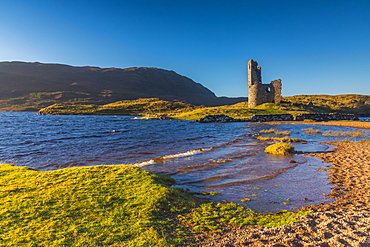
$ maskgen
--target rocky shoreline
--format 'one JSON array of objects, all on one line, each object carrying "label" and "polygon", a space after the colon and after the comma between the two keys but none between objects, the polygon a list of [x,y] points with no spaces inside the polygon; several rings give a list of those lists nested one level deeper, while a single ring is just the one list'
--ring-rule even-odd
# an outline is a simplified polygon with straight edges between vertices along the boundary
[{"label": "rocky shoreline", "polygon": [[213,246],[217,247],[248,246],[292,246],[296,247],[303,246],[370,246],[370,143],[329,143],[338,146],[333,152],[323,153],[312,153],[306,154],[319,158],[324,162],[332,164],[329,173],[330,182],[333,186],[332,193],[328,196],[333,198],[335,202],[307,207],[311,212],[311,214],[300,217],[300,223],[294,223],[278,228],[267,228],[259,226],[248,226],[244,227],[232,226],[228,226],[222,234],[216,233],[203,233],[196,236],[199,240],[196,246]]},{"label": "rocky shoreline", "polygon": [[209,115],[202,118],[197,121],[201,123],[221,122],[219,123],[232,122],[260,122],[281,121],[302,121],[306,120],[323,121],[330,121],[353,120],[359,120],[358,116],[351,114],[300,114],[296,116],[289,114],[275,114],[273,115],[256,115],[248,119],[235,119],[226,115]]}]

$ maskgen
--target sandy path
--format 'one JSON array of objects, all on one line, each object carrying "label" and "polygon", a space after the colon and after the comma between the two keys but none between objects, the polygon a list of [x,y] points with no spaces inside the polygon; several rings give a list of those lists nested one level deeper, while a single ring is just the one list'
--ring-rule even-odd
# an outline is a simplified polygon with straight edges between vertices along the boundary
[{"label": "sandy path", "polygon": [[332,163],[332,167],[329,172],[330,181],[334,185],[330,197],[337,199],[333,203],[326,205],[320,205],[308,207],[312,213],[308,215],[300,217],[301,222],[287,225],[280,228],[250,227],[252,226],[242,227],[229,226],[223,234],[214,234],[202,235],[196,236],[202,239],[196,244],[199,246],[217,246],[221,247],[242,246],[292,246],[296,247],[303,246],[331,246],[335,247],[344,246],[370,246],[370,143],[334,143],[338,147],[334,152],[328,153],[317,153],[308,155],[317,157],[328,163]]}]

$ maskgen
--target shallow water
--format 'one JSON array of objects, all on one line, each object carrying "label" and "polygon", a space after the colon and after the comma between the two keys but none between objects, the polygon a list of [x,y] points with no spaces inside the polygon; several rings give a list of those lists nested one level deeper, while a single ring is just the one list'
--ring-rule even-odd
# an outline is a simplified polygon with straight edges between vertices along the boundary
[{"label": "shallow water", "polygon": [[[296,209],[305,205],[328,201],[324,194],[330,194],[326,172],[316,170],[328,165],[304,155],[295,155],[286,157],[267,155],[263,152],[266,145],[273,142],[258,141],[255,137],[260,130],[272,128],[291,131],[291,137],[307,140],[307,144],[294,144],[297,150],[307,152],[326,151],[332,147],[318,142],[348,139],[350,137],[325,137],[321,135],[307,135],[301,131],[305,128],[312,127],[321,131],[356,130],[352,128],[331,126],[316,126],[293,124],[272,125],[257,123],[229,123],[225,124],[215,123],[203,124],[190,121],[173,121],[141,120],[125,116],[41,116],[34,113],[18,112],[0,112],[0,162],[30,167],[40,170],[49,170],[77,166],[105,164],[134,164],[152,172],[171,175],[177,182],[178,186],[198,192],[215,191],[223,195],[210,198],[216,201],[226,200],[238,202],[245,197],[252,200],[243,204],[257,211],[278,211],[282,209]],[[356,139],[369,138],[369,133],[364,133],[364,136]],[[273,134],[261,134],[265,136],[276,136]]]}]

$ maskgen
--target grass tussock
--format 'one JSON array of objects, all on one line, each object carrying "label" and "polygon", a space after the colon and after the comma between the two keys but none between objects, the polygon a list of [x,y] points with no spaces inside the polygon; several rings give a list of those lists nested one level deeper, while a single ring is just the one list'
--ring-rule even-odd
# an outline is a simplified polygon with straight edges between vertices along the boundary
[{"label": "grass tussock", "polygon": [[261,130],[258,132],[263,133],[273,133],[277,135],[288,136],[291,134],[291,131],[287,130],[282,130],[272,129],[273,128],[269,129]]},{"label": "grass tussock", "polygon": [[275,133],[276,130],[274,129],[264,129],[266,130],[261,130],[258,132],[263,133]]},{"label": "grass tussock", "polygon": [[279,131],[275,131],[276,136],[277,135],[288,136],[291,134],[291,131],[285,130],[277,130]]},{"label": "grass tussock", "polygon": [[285,143],[276,143],[269,146],[265,149],[265,152],[269,154],[280,155],[290,155],[294,154],[295,150],[293,145]]},{"label": "grass tussock", "polygon": [[289,142],[305,142],[307,141],[297,138],[280,137],[266,137],[258,136],[257,139],[263,141],[272,141]]},{"label": "grass tussock", "polygon": [[363,130],[345,131],[331,131],[329,130],[322,134],[323,136],[330,137],[351,137],[355,138],[364,137],[364,134],[368,132]]},{"label": "grass tussock", "polygon": [[322,134],[321,130],[312,128],[311,126],[310,128],[302,129],[303,132],[307,134],[313,135],[314,134]]},{"label": "grass tussock", "polygon": [[23,167],[17,167],[3,163],[0,167],[0,233],[2,246],[172,246],[181,242],[168,233],[175,223],[169,216],[174,212],[180,212],[195,205],[193,201],[186,197],[179,189],[171,188],[168,184],[174,182],[169,177],[155,175],[136,167],[123,165],[111,166],[98,166],[78,168],[71,168],[46,172],[38,171]]}]

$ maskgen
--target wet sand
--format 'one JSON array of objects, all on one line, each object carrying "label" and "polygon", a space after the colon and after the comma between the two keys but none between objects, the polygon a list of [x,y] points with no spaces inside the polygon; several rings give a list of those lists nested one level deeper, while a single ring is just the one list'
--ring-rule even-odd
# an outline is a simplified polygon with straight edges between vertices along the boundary
[{"label": "wet sand", "polygon": [[291,224],[278,228],[268,228],[257,226],[228,226],[222,234],[216,233],[204,233],[196,236],[199,240],[196,246],[216,246],[220,247],[245,246],[292,246],[296,247],[303,246],[370,246],[370,143],[329,143],[338,147],[333,152],[325,153],[311,153],[306,155],[314,156],[324,161],[323,162],[333,164],[329,170],[329,175],[330,181],[333,186],[331,194],[329,196],[336,200],[332,203],[306,207],[311,211],[311,214],[300,217],[301,222]]}]

